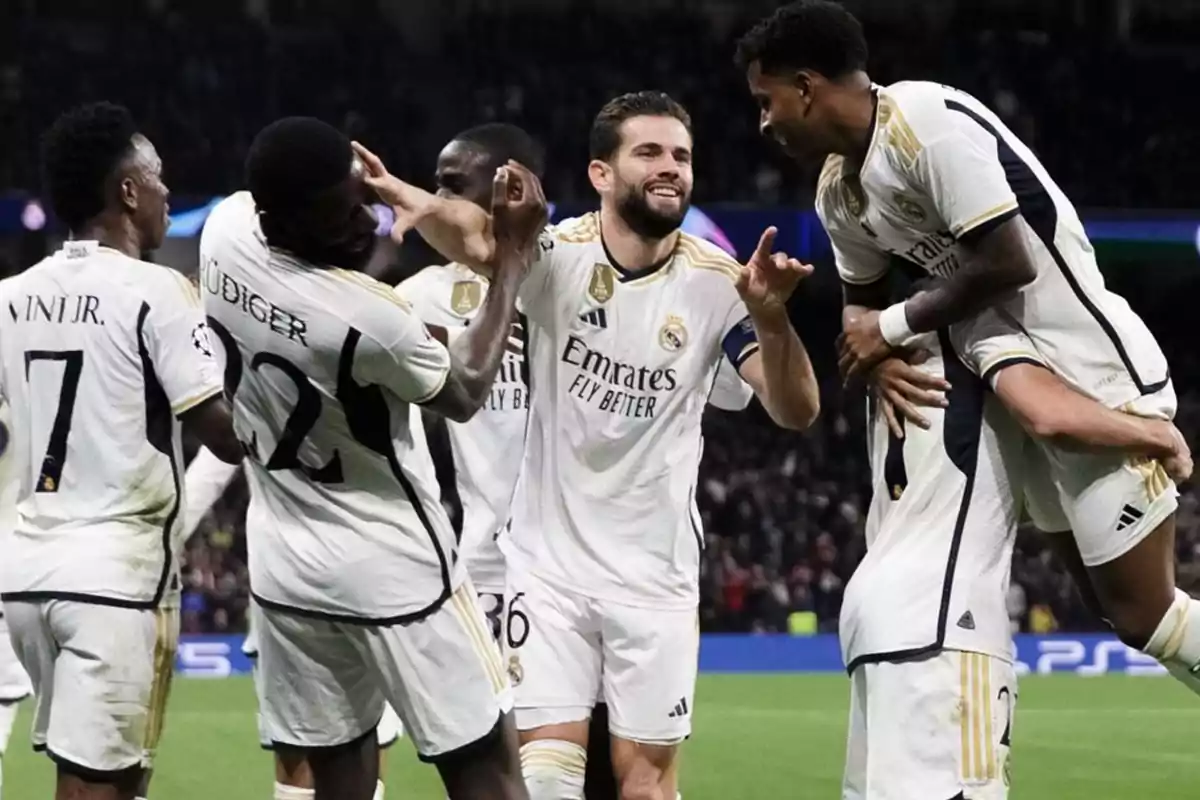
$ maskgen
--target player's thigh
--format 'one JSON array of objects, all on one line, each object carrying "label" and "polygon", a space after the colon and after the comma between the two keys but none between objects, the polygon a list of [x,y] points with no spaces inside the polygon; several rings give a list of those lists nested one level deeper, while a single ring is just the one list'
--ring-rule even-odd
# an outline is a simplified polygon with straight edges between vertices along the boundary
[{"label": "player's thigh", "polygon": [[251,611],[258,634],[258,649],[256,685],[260,716],[260,739],[273,743],[308,749],[334,747],[358,740],[363,734],[375,728],[383,714],[384,698],[367,663],[369,656],[366,645],[367,628],[311,618],[254,606]]},{"label": "player's thigh", "polygon": [[[524,732],[549,726],[575,725],[587,722],[601,692],[602,651],[599,627],[590,600],[542,581],[534,576],[511,573],[505,595],[506,605],[502,638],[506,667],[514,688],[517,727]],[[578,737],[581,743],[587,733],[584,725]]]},{"label": "player's thigh", "polygon": [[29,696],[33,691],[30,679],[17,656],[9,632],[7,619],[0,613],[0,703],[9,703],[19,701]]},{"label": "player's thigh", "polygon": [[54,697],[54,677],[58,647],[48,621],[45,602],[6,602],[3,607],[11,644],[18,661],[28,676],[35,695],[31,740],[35,749],[44,749]]},{"label": "player's thigh", "polygon": [[52,697],[44,743],[48,752],[62,767],[88,777],[90,773],[116,773],[143,766],[148,737],[159,722],[154,717],[155,705],[167,689],[154,660],[170,642],[166,616],[161,610],[138,610],[63,601],[50,601],[45,608],[45,617],[58,648],[54,666]]},{"label": "player's thigh", "polygon": [[1111,562],[1127,553],[1144,540],[1174,513],[1178,505],[1178,491],[1159,462],[1147,459],[1131,459],[1117,455],[1098,453],[1077,453],[1047,448],[1055,482],[1061,493],[1065,512],[1075,536],[1083,563],[1090,568]]},{"label": "player's thigh", "polygon": [[661,610],[606,604],[601,607],[602,621],[604,696],[609,709],[610,731],[616,738],[652,745],[675,745],[690,735],[698,664],[699,636],[698,616],[694,609]]},{"label": "player's thigh", "polygon": [[368,640],[372,671],[388,700],[396,710],[422,761],[444,759],[498,731],[501,717],[512,709],[512,695],[498,646],[489,633],[486,619],[470,583],[463,583],[437,611],[416,622],[370,629]]},{"label": "player's thigh", "polygon": [[867,770],[868,748],[867,723],[867,680],[870,665],[858,665],[850,677],[850,705],[843,779],[843,800],[864,800],[867,796]]},{"label": "player's thigh", "polygon": [[982,654],[946,651],[915,661],[862,665],[865,672],[866,769],[859,783],[863,800],[913,800],[962,797],[972,800],[999,800],[1006,797],[1009,783],[1009,753],[1016,696],[1015,672],[1009,663]]}]

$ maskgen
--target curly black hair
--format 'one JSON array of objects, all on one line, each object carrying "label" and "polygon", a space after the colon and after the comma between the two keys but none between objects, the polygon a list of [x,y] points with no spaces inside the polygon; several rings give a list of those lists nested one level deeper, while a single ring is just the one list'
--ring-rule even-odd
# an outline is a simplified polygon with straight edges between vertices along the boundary
[{"label": "curly black hair", "polygon": [[627,119],[644,116],[672,117],[680,121],[690,133],[692,128],[690,115],[682,105],[663,91],[639,91],[618,96],[604,105],[594,120],[589,137],[589,158],[607,161],[616,153],[621,144],[620,127]]},{"label": "curly black hair", "polygon": [[510,123],[492,122],[472,127],[457,134],[452,141],[464,143],[486,155],[490,165],[497,167],[503,166],[510,158],[523,165],[541,179],[544,172],[544,150],[524,129]]},{"label": "curly black hair", "polygon": [[868,48],[861,24],[850,12],[837,3],[826,0],[798,0],[780,8],[749,30],[738,42],[735,63],[744,70],[757,60],[763,73],[772,73],[782,69],[809,69],[834,80],[865,69],[868,58]]},{"label": "curly black hair", "polygon": [[246,182],[259,210],[269,213],[293,211],[311,200],[313,196],[343,181],[349,173],[354,156],[350,139],[332,125],[313,117],[286,117],[273,122],[261,130],[254,139],[247,155],[245,168]]},{"label": "curly black hair", "polygon": [[71,230],[75,230],[102,212],[106,206],[105,184],[121,162],[133,149],[133,137],[139,132],[131,114],[125,107],[107,102],[96,102],[77,107],[62,114],[43,135],[41,146],[44,185],[54,212]]}]

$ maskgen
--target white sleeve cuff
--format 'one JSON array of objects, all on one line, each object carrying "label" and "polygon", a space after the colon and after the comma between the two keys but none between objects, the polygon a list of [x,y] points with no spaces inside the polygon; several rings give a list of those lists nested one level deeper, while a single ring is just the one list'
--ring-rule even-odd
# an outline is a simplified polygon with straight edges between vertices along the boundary
[{"label": "white sleeve cuff", "polygon": [[885,341],[893,347],[903,347],[907,341],[916,336],[908,324],[905,303],[901,302],[892,305],[880,313],[878,320],[881,334]]}]

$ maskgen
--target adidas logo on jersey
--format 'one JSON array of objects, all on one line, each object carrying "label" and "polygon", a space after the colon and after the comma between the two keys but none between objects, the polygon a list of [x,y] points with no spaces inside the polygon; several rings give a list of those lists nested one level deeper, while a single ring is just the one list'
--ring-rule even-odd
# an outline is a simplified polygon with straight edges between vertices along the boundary
[{"label": "adidas logo on jersey", "polygon": [[672,719],[685,717],[689,713],[688,704],[686,698],[681,698],[677,703],[672,711],[667,716]]},{"label": "adidas logo on jersey", "polygon": [[605,309],[599,308],[581,315],[578,319],[594,327],[602,329],[607,329],[607,315]]},{"label": "adidas logo on jersey", "polygon": [[1121,531],[1142,519],[1144,512],[1128,504],[1123,507],[1117,523],[1116,530]]},{"label": "adidas logo on jersey", "polygon": [[976,628],[975,622],[972,614],[969,610],[964,612],[957,622],[957,627],[966,630],[975,630]]}]

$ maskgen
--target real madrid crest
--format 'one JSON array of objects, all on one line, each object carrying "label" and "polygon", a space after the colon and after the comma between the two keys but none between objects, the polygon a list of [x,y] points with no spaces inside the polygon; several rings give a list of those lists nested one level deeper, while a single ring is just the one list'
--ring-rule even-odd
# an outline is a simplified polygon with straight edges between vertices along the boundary
[{"label": "real madrid crest", "polygon": [[614,270],[609,265],[601,263],[595,263],[589,284],[588,291],[589,296],[598,303],[603,304],[613,297],[614,289]]},{"label": "real madrid crest", "polygon": [[674,315],[668,315],[666,323],[659,329],[658,339],[661,346],[669,352],[678,352],[686,346],[688,333],[681,318]]},{"label": "real madrid crest", "polygon": [[453,285],[450,302],[450,309],[459,316],[465,316],[470,314],[478,308],[481,302],[481,284],[475,281],[458,281]]},{"label": "real madrid crest", "polygon": [[513,654],[509,658],[507,669],[511,683],[514,687],[519,685],[523,682],[524,673],[523,668],[517,655]]},{"label": "real madrid crest", "polygon": [[893,199],[901,215],[907,219],[915,223],[921,223],[925,221],[926,217],[925,209],[917,202],[898,193],[896,193]]}]

